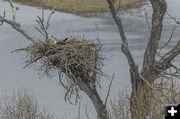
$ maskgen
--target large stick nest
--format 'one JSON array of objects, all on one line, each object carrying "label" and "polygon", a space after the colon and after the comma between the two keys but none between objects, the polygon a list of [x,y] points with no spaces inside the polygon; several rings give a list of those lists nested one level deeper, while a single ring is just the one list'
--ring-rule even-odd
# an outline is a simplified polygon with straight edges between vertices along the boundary
[{"label": "large stick nest", "polygon": [[40,61],[42,65],[41,68],[48,69],[57,69],[64,74],[65,74],[68,84],[68,86],[62,85],[67,89],[67,93],[75,91],[78,92],[77,89],[79,88],[78,86],[78,82],[80,81],[84,81],[87,83],[91,83],[94,87],[97,82],[96,77],[97,73],[101,73],[100,67],[102,64],[102,59],[99,55],[99,46],[93,42],[89,40],[79,40],[72,38],[68,38],[68,40],[64,41],[59,41],[55,44],[48,42],[41,41],[35,42],[24,48],[19,50],[23,51],[21,50],[28,52],[28,62],[27,66],[38,61]]}]

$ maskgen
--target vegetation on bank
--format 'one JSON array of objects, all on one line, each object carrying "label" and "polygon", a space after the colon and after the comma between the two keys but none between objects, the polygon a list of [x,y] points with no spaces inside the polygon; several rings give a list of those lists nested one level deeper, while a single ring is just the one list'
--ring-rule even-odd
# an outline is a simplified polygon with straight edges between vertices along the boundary
[{"label": "vegetation on bank", "polygon": [[14,95],[0,100],[0,119],[55,119],[54,114],[52,114],[45,109],[46,108],[40,107],[40,106],[34,96],[30,95],[27,91],[18,91],[18,94],[14,94]]},{"label": "vegetation on bank", "polygon": [[[76,14],[89,13],[101,12],[105,12],[109,11],[108,5],[106,0],[13,0],[14,2],[18,2],[24,4],[34,6],[38,6],[46,8],[51,9],[55,6],[56,6],[56,10],[64,12],[72,13]],[[121,0],[121,10],[126,10],[130,8],[135,8],[141,5],[138,3],[143,1],[145,0]],[[116,1],[116,5],[118,6],[118,0],[114,0]]]}]

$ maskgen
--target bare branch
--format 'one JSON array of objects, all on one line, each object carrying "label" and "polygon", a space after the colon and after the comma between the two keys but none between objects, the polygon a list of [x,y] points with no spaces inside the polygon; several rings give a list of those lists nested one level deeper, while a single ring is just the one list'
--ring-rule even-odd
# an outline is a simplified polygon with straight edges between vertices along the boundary
[{"label": "bare branch", "polygon": [[86,110],[85,108],[86,112],[86,115],[87,119],[90,119],[87,111],[87,104],[86,106]]},{"label": "bare branch", "polygon": [[161,49],[165,47],[169,44],[172,39],[174,32],[176,28],[176,25],[175,25],[172,31],[168,41],[162,46],[158,49]]},{"label": "bare branch", "polygon": [[120,12],[121,4],[121,0],[118,0],[118,7],[116,11],[116,15],[119,10]]},{"label": "bare branch", "polygon": [[42,17],[42,22],[46,21],[44,19],[44,7],[42,10],[42,15],[41,19]]},{"label": "bare branch", "polygon": [[177,68],[175,65],[171,64],[171,68],[172,67],[178,72],[180,72],[180,68]]},{"label": "bare branch", "polygon": [[148,26],[148,29],[150,32],[151,28],[151,27],[148,20],[148,15],[147,10],[145,10],[145,14],[146,22]]},{"label": "bare branch", "polygon": [[141,78],[147,85],[148,87],[149,85],[149,88],[153,89],[151,83],[146,80],[141,74],[139,74]]},{"label": "bare branch", "polygon": [[122,42],[121,51],[122,49],[122,51],[126,56],[127,57],[130,68],[131,76],[132,74],[132,83],[135,82],[141,81],[140,80],[139,73],[138,68],[139,67],[135,64],[134,59],[132,56],[132,55],[129,49],[126,37],[122,23],[121,19],[118,15],[117,17],[117,13],[114,6],[114,0],[107,0],[107,1],[109,5],[110,10],[113,18],[118,27],[119,32]]},{"label": "bare branch", "polygon": [[165,70],[171,67],[172,65],[171,66],[171,61],[177,56],[180,54],[180,41],[178,41],[176,45],[167,53],[159,60],[156,66],[157,69]]},{"label": "bare branch", "polygon": [[167,12],[167,14],[171,19],[175,21],[176,24],[180,25],[180,22],[176,20],[176,18],[172,16]]},{"label": "bare branch", "polygon": [[153,69],[153,67],[155,63],[155,58],[158,46],[161,36],[163,20],[165,14],[167,9],[167,6],[165,0],[150,0],[150,1],[152,5],[153,10],[152,19],[152,25],[150,37],[148,43],[146,50],[144,54],[144,58],[142,72],[142,76],[145,77],[149,77],[150,74],[148,73],[151,72]]},{"label": "bare branch", "polygon": [[14,29],[20,33],[25,37],[28,38],[26,39],[32,42],[36,42],[34,41],[36,40],[31,37],[22,29],[21,28],[18,24],[17,26],[17,23],[14,22],[5,18],[1,17],[0,16],[0,21],[2,25],[4,22],[8,24]]},{"label": "bare branch", "polygon": [[46,38],[46,37],[38,27],[34,28],[43,36]]},{"label": "bare branch", "polygon": [[20,9],[18,7],[14,7],[12,0],[9,0],[10,5],[12,9],[12,11],[13,17],[12,15],[13,19],[13,22],[17,21],[15,20],[16,18],[16,11]]},{"label": "bare branch", "polygon": [[5,19],[6,14],[4,10],[3,15],[4,16],[0,16],[0,26],[3,25],[3,19]]},{"label": "bare branch", "polygon": [[[46,27],[45,29],[43,18],[41,18],[38,16],[37,15],[38,21],[36,22],[38,22],[40,26],[42,31],[45,33],[46,39],[48,39],[48,33]],[[43,16],[43,15],[42,14],[42,16]]]},{"label": "bare branch", "polygon": [[78,113],[78,118],[76,119],[80,119],[81,107],[81,101],[79,102]]},{"label": "bare branch", "polygon": [[52,9],[47,21],[46,28],[47,30],[50,25],[49,24],[49,23],[52,15],[55,13],[54,10],[56,6],[54,6],[53,9]]},{"label": "bare branch", "polygon": [[36,21],[38,24],[40,28],[36,27],[36,30],[43,36],[44,36],[46,41],[49,42],[51,40],[55,41],[56,42],[59,40],[53,36],[48,32],[48,28],[50,25],[49,24],[52,14],[54,14],[54,11],[55,7],[53,7],[52,11],[49,16],[47,22],[46,27],[45,25],[44,21],[45,23],[44,16],[44,9],[42,9],[42,16],[40,17],[41,16],[37,16],[38,19]]},{"label": "bare branch", "polygon": [[9,20],[5,18],[5,14],[6,15],[4,10],[3,16],[0,16],[0,22],[1,24],[0,25],[3,25],[3,23],[7,23],[8,24],[14,29],[20,33],[25,37],[28,38],[26,39],[32,42],[35,42],[35,39],[34,39],[30,36],[21,28],[20,24],[15,21],[16,10],[20,9],[19,8],[14,6],[12,2],[12,0],[9,0],[10,5],[12,9],[13,19],[14,20]]},{"label": "bare branch", "polygon": [[114,77],[115,73],[113,73],[113,75],[108,88],[108,92],[106,97],[104,105],[106,106],[107,104],[108,98],[110,93],[111,87]]}]

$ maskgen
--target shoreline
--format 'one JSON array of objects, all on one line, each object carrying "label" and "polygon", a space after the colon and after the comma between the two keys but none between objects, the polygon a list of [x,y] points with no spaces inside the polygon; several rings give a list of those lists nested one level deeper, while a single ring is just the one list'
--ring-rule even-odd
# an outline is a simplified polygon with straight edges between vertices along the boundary
[{"label": "shoreline", "polygon": [[[51,9],[55,6],[56,6],[55,10],[61,12],[76,14],[76,15],[88,17],[89,16],[93,16],[93,14],[96,14],[109,12],[109,9],[107,4],[105,0],[97,0],[99,1],[93,0],[91,0],[89,3],[89,0],[77,0],[75,3],[74,0],[39,0],[13,0],[13,2],[19,3],[25,5],[39,7],[41,7],[45,9]],[[126,0],[121,2],[121,11],[126,11],[130,9],[137,8],[138,8],[145,4],[146,2],[146,0]],[[115,6],[118,6],[118,2],[115,2]],[[7,1],[9,0],[5,0],[3,1]],[[92,3],[95,2],[97,3]],[[70,6],[72,7],[69,7]]]}]

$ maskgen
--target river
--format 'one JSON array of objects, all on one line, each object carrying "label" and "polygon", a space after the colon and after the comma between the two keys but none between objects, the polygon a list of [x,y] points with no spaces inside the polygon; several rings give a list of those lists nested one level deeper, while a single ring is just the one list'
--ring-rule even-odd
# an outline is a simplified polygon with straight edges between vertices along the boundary
[{"label": "river", "polygon": [[[25,58],[25,53],[12,53],[10,52],[16,49],[26,47],[30,42],[28,41],[21,35],[15,31],[7,25],[2,25],[4,26],[0,26],[0,96],[8,96],[13,94],[13,92],[19,89],[28,89],[34,95],[40,104],[56,114],[57,119],[63,118],[72,119],[78,115],[78,106],[72,105],[64,102],[64,96],[65,92],[62,86],[60,86],[55,71],[50,77],[44,76],[42,72],[39,72],[37,66],[33,66],[23,69]],[[106,74],[111,75],[115,72],[115,78],[112,87],[110,96],[110,100],[115,100],[118,96],[119,92],[123,90],[129,92],[131,91],[131,87],[129,78],[129,71],[127,61],[125,56],[121,53],[120,48],[121,43],[117,27],[111,17],[108,13],[100,16],[92,17],[82,17],[66,13],[56,12],[51,21],[51,25],[48,31],[57,37],[57,38],[62,39],[68,36],[73,35],[74,37],[81,38],[84,36],[87,39],[96,40],[97,36],[101,39],[103,46],[102,52],[105,58],[103,70]],[[139,66],[139,70],[141,69],[144,51],[146,47],[149,35],[149,31],[148,26],[150,25],[151,19],[152,10],[149,3],[139,8],[129,10],[125,12],[120,12],[127,37],[130,49],[136,62]],[[39,14],[41,16],[41,9],[37,7],[31,7],[19,4],[14,4],[21,9],[17,13],[17,21],[21,23],[24,30],[32,36],[37,38],[41,38],[35,29],[36,24],[35,20]],[[82,100],[81,109],[81,117],[85,119],[85,108],[87,104],[89,115],[91,119],[95,119],[96,117],[95,111],[90,100],[85,94],[81,93]],[[162,38],[160,45],[163,45],[168,39],[175,24],[173,20],[166,15],[165,17]],[[167,0],[168,7],[168,11],[171,15],[175,17],[180,21],[180,0]],[[102,89],[98,89],[101,96],[104,101],[107,91],[107,87],[110,81],[104,78],[100,78],[100,82]],[[171,42],[161,53],[165,53],[179,40],[180,34],[180,28],[178,25],[175,32]],[[11,10],[8,2],[4,2],[0,0],[0,14],[2,14],[4,10],[6,10],[7,18],[11,18]],[[180,57],[176,57],[176,63],[179,63]],[[49,10],[45,10],[46,17],[50,12]],[[146,11],[148,18],[148,23],[147,23],[145,15]]]}]

